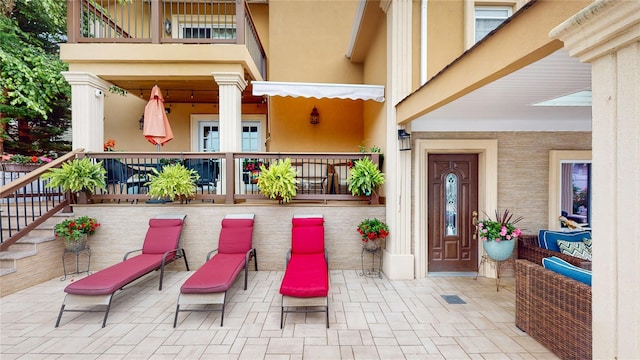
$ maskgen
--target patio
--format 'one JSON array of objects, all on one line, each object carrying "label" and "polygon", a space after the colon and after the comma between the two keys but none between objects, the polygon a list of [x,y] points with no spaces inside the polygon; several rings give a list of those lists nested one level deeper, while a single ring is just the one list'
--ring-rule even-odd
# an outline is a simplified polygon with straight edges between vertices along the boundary
[{"label": "patio", "polygon": [[[552,359],[557,357],[514,326],[515,294],[513,277],[502,279],[499,293],[495,291],[495,280],[487,278],[434,276],[419,280],[396,281],[360,276],[356,270],[332,270],[330,276],[330,328],[326,330],[322,313],[288,314],[284,329],[280,329],[280,296],[278,292],[283,271],[250,271],[248,291],[242,290],[241,279],[237,281],[229,292],[224,327],[220,327],[220,313],[180,313],[176,329],[172,327],[179,287],[192,272],[172,271],[165,274],[163,291],[157,289],[157,272],[142,278],[116,293],[106,327],[101,329],[102,313],[64,313],[59,329],[53,327],[64,296],[63,288],[75,278],[70,277],[63,281],[56,278],[0,299],[1,323],[0,353],[3,359],[63,358],[104,359],[193,359],[213,356],[217,359]],[[457,295],[467,304],[448,304],[441,295]]]}]

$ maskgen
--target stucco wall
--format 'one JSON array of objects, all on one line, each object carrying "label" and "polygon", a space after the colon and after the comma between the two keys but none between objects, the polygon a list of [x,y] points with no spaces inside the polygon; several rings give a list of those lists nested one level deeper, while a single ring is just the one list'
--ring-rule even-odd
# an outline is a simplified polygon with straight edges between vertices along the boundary
[{"label": "stucco wall", "polygon": [[484,133],[470,132],[448,133],[424,133],[412,132],[412,138],[417,139],[498,139],[498,209],[509,208],[514,214],[524,216],[524,220],[519,223],[524,233],[531,234],[535,233],[542,228],[547,228],[548,218],[549,150],[591,150],[591,132],[506,132]]}]

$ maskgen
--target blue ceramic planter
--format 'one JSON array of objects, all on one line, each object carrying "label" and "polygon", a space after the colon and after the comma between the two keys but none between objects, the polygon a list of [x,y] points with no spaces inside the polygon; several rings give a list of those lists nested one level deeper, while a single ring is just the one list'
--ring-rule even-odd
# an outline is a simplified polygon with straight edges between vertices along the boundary
[{"label": "blue ceramic planter", "polygon": [[502,240],[498,242],[494,240],[488,240],[483,243],[484,249],[488,256],[492,259],[498,261],[503,261],[508,259],[511,255],[515,246],[516,239],[511,240]]}]

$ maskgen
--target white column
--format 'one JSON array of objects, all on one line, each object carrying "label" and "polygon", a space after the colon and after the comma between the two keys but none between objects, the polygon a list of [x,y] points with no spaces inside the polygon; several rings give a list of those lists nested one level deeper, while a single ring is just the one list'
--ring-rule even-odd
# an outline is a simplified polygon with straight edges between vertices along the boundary
[{"label": "white column", "polygon": [[391,279],[413,279],[415,266],[411,246],[411,151],[399,151],[395,105],[411,92],[411,64],[412,54],[411,49],[412,39],[412,1],[406,0],[381,1],[381,7],[387,12],[387,40],[388,44],[387,59],[387,77],[388,91],[386,108],[387,122],[386,130],[387,134],[385,158],[386,170],[386,183],[385,188],[387,201],[386,208],[386,219],[390,229],[390,233],[384,254],[383,269],[387,277]]},{"label": "white column", "polygon": [[550,36],[562,40],[571,55],[592,64],[592,150],[593,172],[592,179],[593,239],[592,323],[593,331],[593,359],[635,359],[640,358],[640,269],[640,54],[640,1],[605,0],[594,3],[552,31]]},{"label": "white column", "polygon": [[234,72],[214,72],[212,74],[219,87],[219,118],[220,152],[238,152],[242,150],[242,129],[241,125],[242,113],[242,91],[246,88],[247,84],[242,73]]},{"label": "white column", "polygon": [[86,151],[97,152],[103,151],[104,135],[104,95],[110,84],[91,73],[70,71],[62,73],[66,80],[71,85],[72,121],[72,149],[77,149],[82,148]]}]

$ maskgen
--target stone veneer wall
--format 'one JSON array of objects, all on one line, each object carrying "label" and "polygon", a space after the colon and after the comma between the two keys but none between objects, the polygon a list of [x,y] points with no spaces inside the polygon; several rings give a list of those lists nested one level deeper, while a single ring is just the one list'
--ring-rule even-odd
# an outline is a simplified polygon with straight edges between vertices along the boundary
[{"label": "stone veneer wall", "polygon": [[[181,245],[185,250],[191,270],[197,270],[205,261],[207,253],[216,248],[222,219],[225,215],[235,213],[255,213],[253,244],[257,251],[259,270],[284,270],[286,252],[290,248],[291,234],[291,220],[294,214],[322,214],[325,219],[325,245],[329,254],[329,269],[360,269],[361,242],[356,229],[359,222],[365,218],[374,218],[385,219],[385,206],[324,205],[308,204],[282,205],[278,206],[261,204],[214,205],[210,204],[190,203],[191,204],[133,205],[100,204],[74,207],[75,215],[86,215],[97,218],[101,224],[100,229],[89,240],[92,252],[91,269],[98,270],[122,260],[124,254],[128,251],[141,248],[148,225],[148,220],[158,214],[163,213],[177,214],[182,213],[187,215],[181,238]],[[184,261],[178,261],[168,270],[184,270]]]},{"label": "stone veneer wall", "polygon": [[591,150],[591,132],[467,132],[445,133],[436,132],[426,133],[412,132],[412,139],[498,139],[498,208],[503,209],[507,208],[516,215],[520,215],[526,217],[519,224],[526,234],[536,234],[539,229],[547,228],[548,218],[549,158],[549,150]]}]

